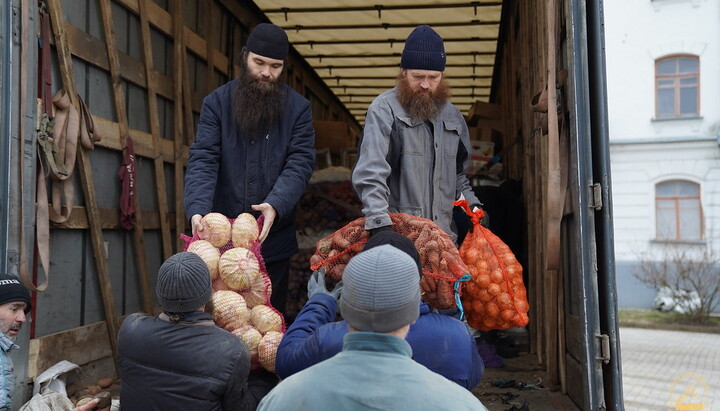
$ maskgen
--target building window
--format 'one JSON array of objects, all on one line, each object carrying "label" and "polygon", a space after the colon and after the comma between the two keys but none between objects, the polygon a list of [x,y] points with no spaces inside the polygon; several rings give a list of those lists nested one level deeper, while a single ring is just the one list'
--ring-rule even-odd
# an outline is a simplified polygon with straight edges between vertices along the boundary
[{"label": "building window", "polygon": [[657,60],[655,64],[656,90],[656,118],[691,117],[699,116],[699,59],[695,56],[672,56]]},{"label": "building window", "polygon": [[683,241],[697,241],[702,239],[702,212],[700,200],[700,185],[693,182],[680,180],[657,183],[655,192],[656,204],[656,231],[658,240]]}]

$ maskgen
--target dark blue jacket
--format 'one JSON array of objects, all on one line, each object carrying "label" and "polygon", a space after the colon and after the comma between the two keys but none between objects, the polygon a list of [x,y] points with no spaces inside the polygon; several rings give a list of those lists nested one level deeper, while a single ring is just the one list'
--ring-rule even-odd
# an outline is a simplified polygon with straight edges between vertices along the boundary
[{"label": "dark blue jacket", "polygon": [[197,130],[195,142],[191,145],[185,177],[185,211],[188,218],[196,214],[204,215],[210,212],[219,212],[230,218],[234,218],[241,213],[249,212],[256,216],[260,214],[252,210],[251,205],[267,202],[275,208],[277,216],[269,235],[261,247],[264,260],[271,262],[288,258],[297,251],[295,215],[295,207],[314,169],[315,153],[315,139],[310,102],[285,84],[286,104],[281,121],[273,125],[265,138],[253,138],[240,134],[237,128],[233,104],[233,93],[237,79],[218,88],[204,99]]},{"label": "dark blue jacket", "polygon": [[[406,339],[412,349],[414,360],[431,370],[464,387],[470,391],[477,385],[484,373],[484,364],[478,352],[475,342],[464,323],[454,318],[431,312],[427,303],[421,303],[419,319],[410,328]],[[332,357],[342,351],[344,335],[348,332],[348,325],[345,321],[335,322],[337,302],[330,294],[318,293],[310,298],[286,332],[278,349],[275,366],[277,374],[283,379],[315,364]]]},{"label": "dark blue jacket", "polygon": [[139,313],[132,314],[124,320],[118,334],[118,359],[122,381],[120,396],[123,410],[241,410],[246,408],[245,396],[250,365],[250,355],[247,346],[233,334],[216,326],[209,313],[195,312],[187,316],[179,323],[172,323],[160,318]]}]

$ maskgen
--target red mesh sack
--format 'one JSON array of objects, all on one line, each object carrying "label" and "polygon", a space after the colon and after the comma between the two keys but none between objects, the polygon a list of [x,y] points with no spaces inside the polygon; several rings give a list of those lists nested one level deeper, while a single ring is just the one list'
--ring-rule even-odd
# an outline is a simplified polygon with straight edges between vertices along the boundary
[{"label": "red mesh sack", "polygon": [[[229,224],[225,224],[214,212],[211,224],[206,225],[206,229],[216,227],[224,231],[230,227],[229,233],[206,233],[205,240],[196,235],[191,237],[183,234],[179,236],[184,242],[184,251],[196,252],[206,262],[211,273],[213,294],[213,318],[217,325],[233,333],[251,347],[251,370],[265,369],[274,373],[274,354],[286,328],[283,315],[270,305],[272,286],[261,253],[261,245],[257,238],[263,222],[263,215],[256,220],[257,227],[247,227],[251,217],[242,214],[235,219],[226,218]],[[252,309],[262,309],[263,314],[258,324],[253,323]],[[224,243],[217,248],[219,258],[207,247],[211,238],[217,244]],[[275,324],[271,329],[264,320],[271,317]],[[233,244],[233,239],[244,245],[237,247]],[[259,349],[260,342],[265,340],[261,354]],[[236,221],[246,227],[237,227]]]},{"label": "red mesh sack", "polygon": [[483,210],[470,211],[466,200],[455,201],[454,204],[462,207],[472,220],[473,230],[467,234],[459,250],[460,256],[466,264],[472,277],[465,285],[461,294],[461,301],[470,326],[481,331],[500,330],[528,325],[529,319],[527,313],[529,308],[526,291],[522,277],[522,267],[506,244],[489,230],[479,223],[484,214]]},{"label": "red mesh sack", "polygon": [[[459,282],[469,271],[459,256],[458,251],[451,239],[435,222],[424,218],[402,213],[389,213],[393,223],[392,230],[411,239],[419,251],[423,274],[421,285],[424,301],[434,308],[444,309],[456,306],[455,292]],[[345,267],[350,259],[363,249],[369,237],[364,227],[366,219],[361,217],[351,222],[334,233],[318,241],[315,254],[310,259],[311,269],[315,270],[324,267],[328,276],[335,281],[340,281]]]}]

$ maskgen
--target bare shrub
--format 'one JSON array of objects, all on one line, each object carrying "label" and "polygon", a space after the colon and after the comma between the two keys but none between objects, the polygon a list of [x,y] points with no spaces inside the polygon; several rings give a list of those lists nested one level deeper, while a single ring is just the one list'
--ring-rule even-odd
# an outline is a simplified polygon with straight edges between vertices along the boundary
[{"label": "bare shrub", "polygon": [[[681,306],[681,311],[693,322],[704,324],[708,322],[711,313],[717,309],[720,302],[720,255],[712,251],[710,247],[681,244],[663,244],[660,253],[640,253],[639,266],[633,271],[632,275],[643,283],[650,286],[659,291],[664,287],[679,291],[675,295],[676,303]],[[700,305],[688,297],[683,299],[682,295],[689,296],[694,290],[700,298]]]}]

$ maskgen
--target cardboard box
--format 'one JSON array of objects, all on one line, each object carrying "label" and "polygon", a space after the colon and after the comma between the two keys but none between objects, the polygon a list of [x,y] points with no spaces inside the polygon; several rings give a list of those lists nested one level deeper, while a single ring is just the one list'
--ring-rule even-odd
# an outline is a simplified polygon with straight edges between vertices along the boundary
[{"label": "cardboard box", "polygon": [[314,121],[313,126],[315,130],[316,143],[315,144],[316,149],[322,149],[327,148],[334,154],[339,154],[341,149],[357,147],[357,137],[347,123],[339,121]]}]

